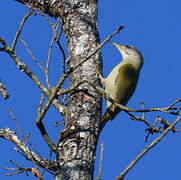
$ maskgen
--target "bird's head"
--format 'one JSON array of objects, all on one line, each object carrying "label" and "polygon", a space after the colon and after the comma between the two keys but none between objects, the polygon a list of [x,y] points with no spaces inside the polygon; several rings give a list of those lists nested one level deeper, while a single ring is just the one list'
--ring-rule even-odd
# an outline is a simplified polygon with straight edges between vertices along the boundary
[{"label": "bird's head", "polygon": [[134,61],[132,62],[134,63],[140,68],[142,67],[143,63],[143,58],[141,52],[136,48],[130,45],[119,45],[115,43],[111,42],[118,50],[121,54],[124,62],[124,60]]}]

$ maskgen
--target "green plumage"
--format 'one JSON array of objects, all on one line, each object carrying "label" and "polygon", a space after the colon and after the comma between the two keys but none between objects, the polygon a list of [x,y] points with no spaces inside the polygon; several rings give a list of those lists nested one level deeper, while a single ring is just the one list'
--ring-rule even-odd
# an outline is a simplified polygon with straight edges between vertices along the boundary
[{"label": "green plumage", "polygon": [[[132,65],[128,63],[128,64],[123,65],[119,70],[119,72],[117,76],[115,82],[115,87],[116,85],[117,89],[121,89],[121,92],[117,91],[116,92],[116,99],[120,102],[116,102],[123,105],[127,104],[128,101],[130,97],[131,97],[135,90],[137,83],[139,75],[139,73]],[[119,83],[120,82],[122,83]]]}]

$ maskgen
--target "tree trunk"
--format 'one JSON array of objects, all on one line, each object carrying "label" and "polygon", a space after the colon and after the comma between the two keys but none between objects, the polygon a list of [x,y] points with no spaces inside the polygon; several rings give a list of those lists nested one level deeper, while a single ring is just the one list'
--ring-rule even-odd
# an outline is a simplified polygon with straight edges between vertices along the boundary
[{"label": "tree trunk", "polygon": [[[60,166],[55,176],[55,180],[66,180],[70,179],[85,180],[89,180],[93,179],[93,175],[95,155],[99,133],[99,121],[101,117],[101,97],[96,90],[87,83],[82,83],[71,96],[68,102],[68,108],[65,119],[65,129],[67,129],[64,133],[63,140],[59,145],[59,158]],[[68,51],[70,61],[68,65],[69,70],[96,49],[99,44],[99,38],[97,26],[97,2],[93,0],[77,0],[79,1],[66,0],[66,4],[62,1],[61,17],[64,23],[63,30],[64,28],[64,33],[68,41]],[[101,57],[99,52],[82,64],[71,73],[69,77],[71,86],[75,85],[85,79],[90,81],[98,85],[96,77],[96,69],[101,70]]]}]

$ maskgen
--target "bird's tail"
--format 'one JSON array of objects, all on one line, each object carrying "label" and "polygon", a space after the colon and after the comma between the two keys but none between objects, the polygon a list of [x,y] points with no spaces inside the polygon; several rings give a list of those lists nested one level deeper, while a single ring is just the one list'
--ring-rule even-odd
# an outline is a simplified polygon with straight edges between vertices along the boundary
[{"label": "bird's tail", "polygon": [[114,115],[113,108],[114,110],[113,105],[110,106],[110,107],[106,109],[106,111],[103,116],[103,120],[107,122],[107,121],[112,120],[113,120],[113,113]]},{"label": "bird's tail", "polygon": [[106,109],[106,111],[101,119],[100,126],[100,131],[101,131],[107,122],[112,119],[111,116],[112,118],[113,110],[112,112],[113,106],[110,106],[110,107]]},{"label": "bird's tail", "polygon": [[101,120],[100,127],[101,131],[102,130],[106,123],[110,120],[112,121],[120,111],[120,108],[114,108],[116,107],[112,104],[109,108],[106,109],[106,111],[103,116]]},{"label": "bird's tail", "polygon": [[102,118],[102,123],[104,120],[105,123],[109,121],[110,119],[112,121],[117,115],[120,111],[120,108],[116,107],[112,104],[109,108],[107,108],[105,113],[104,114]]}]

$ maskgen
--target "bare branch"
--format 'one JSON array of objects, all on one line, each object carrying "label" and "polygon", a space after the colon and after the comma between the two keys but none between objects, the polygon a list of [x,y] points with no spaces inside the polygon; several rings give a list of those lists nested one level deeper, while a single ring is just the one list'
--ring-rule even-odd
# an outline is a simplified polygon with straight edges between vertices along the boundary
[{"label": "bare branch", "polygon": [[103,159],[104,145],[103,141],[101,144],[101,151],[100,160],[99,167],[98,178],[97,176],[96,180],[101,180],[102,167]]},{"label": "bare branch", "polygon": [[43,16],[52,28],[53,30],[54,28],[54,26],[50,19],[46,16],[44,12],[36,12],[40,15]]},{"label": "bare branch", "polygon": [[32,58],[39,67],[45,72],[45,70],[36,59],[33,55],[29,48],[28,47],[26,43],[23,39],[22,36],[20,39],[21,41],[24,45],[27,50],[31,56]]},{"label": "bare branch", "polygon": [[38,114],[40,114],[42,110],[43,103],[44,99],[44,96],[42,94],[41,98],[38,108]]},{"label": "bare branch", "polygon": [[63,61],[62,62],[63,66],[61,67],[63,68],[62,72],[65,74],[66,73],[65,70],[65,63],[66,57],[65,52],[59,41],[63,31],[63,22],[61,28],[61,29],[58,36],[55,40],[57,44],[58,45],[63,57]]},{"label": "bare branch", "polygon": [[45,18],[52,28],[54,30],[53,35],[53,36],[49,50],[47,62],[46,69],[46,76],[47,84],[50,90],[50,87],[51,89],[48,79],[48,68],[51,54],[53,43],[54,41],[54,39],[57,44],[62,54],[63,58],[63,63],[61,64],[63,64],[62,68],[63,66],[63,71],[62,71],[65,75],[65,62],[66,58],[64,50],[59,41],[63,31],[63,22],[61,28],[61,29],[59,33],[58,38],[56,34],[56,33],[59,27],[61,21],[60,18],[58,20],[56,24],[54,26],[53,24],[47,16],[42,12],[43,13],[38,13]]},{"label": "bare branch", "polygon": [[47,85],[50,90],[51,88],[49,81],[49,66],[51,54],[53,45],[54,42],[57,37],[56,34],[61,21],[60,20],[59,18],[56,24],[54,29],[54,27],[53,25],[53,30],[54,30],[53,33],[53,35],[49,50],[48,55],[46,66],[46,71],[45,72]]},{"label": "bare branch", "polygon": [[181,98],[180,98],[176,100],[171,104],[167,107],[164,109],[170,110],[168,109],[173,109],[171,108],[179,102],[181,102]]},{"label": "bare branch", "polygon": [[61,36],[63,32],[63,23],[62,21],[61,29],[58,36],[56,40],[59,41]]},{"label": "bare branch", "polygon": [[139,160],[152,148],[166,135],[169,131],[173,129],[175,125],[179,122],[181,118],[181,114],[180,114],[175,121],[175,122],[170,125],[158,138],[153,141],[152,142],[149,146],[145,146],[147,147],[134,159],[122,173],[118,176],[117,175],[117,180],[123,180],[125,176],[133,167],[138,161]]},{"label": "bare branch", "polygon": [[[12,117],[15,122],[17,128],[21,135],[24,139],[25,141],[24,145],[26,148],[26,142],[28,142],[35,151],[36,153],[37,151],[36,150],[29,141],[27,137],[25,137],[18,124],[16,119],[13,114],[10,108],[8,108],[8,110],[10,113]],[[31,161],[32,161],[35,166],[36,171],[37,169],[37,174],[40,174],[38,168],[34,159],[33,156],[30,151],[27,151],[28,155],[29,156]],[[40,158],[42,159],[42,158],[39,153],[37,153]]]},{"label": "bare branch", "polygon": [[12,160],[10,160],[11,163],[17,167],[18,168],[11,168],[3,167],[4,169],[9,170],[16,170],[16,172],[8,173],[4,174],[7,176],[17,175],[21,173],[24,173],[24,171],[27,175],[27,172],[32,172],[32,174],[40,180],[43,180],[42,176],[40,175],[39,171],[36,167],[34,168],[24,168],[16,163]]},{"label": "bare branch", "polygon": [[0,42],[2,43],[3,47],[0,47],[0,51],[5,51],[6,50],[8,46],[5,40],[1,37],[0,38]]},{"label": "bare branch", "polygon": [[24,17],[18,30],[15,37],[14,42],[13,40],[11,51],[14,52],[16,44],[17,44],[17,41],[21,32],[24,25],[29,16],[31,16],[33,12],[34,11],[30,11],[29,13],[28,11],[28,14],[24,16]]},{"label": "bare branch", "polygon": [[17,172],[9,173],[4,174],[7,176],[17,175],[21,173],[25,172],[25,169],[20,166],[12,160],[10,159],[9,161],[18,168],[11,168],[3,167],[4,169],[9,170],[19,170]]},{"label": "bare branch", "polygon": [[4,84],[1,82],[1,79],[0,82],[0,92],[3,98],[6,99],[10,96],[9,95]]},{"label": "bare branch", "polygon": [[[16,133],[11,130],[11,129],[7,127],[3,129],[0,129],[0,138],[3,138],[12,142],[23,152],[26,156],[25,156],[27,160],[32,160],[32,156],[34,160],[37,165],[43,168],[45,168],[49,167],[49,170],[54,171],[56,170],[54,163],[50,162],[49,160],[43,159],[34,152],[32,151],[26,146],[25,145],[19,138],[16,134]],[[30,155],[31,153],[31,157]]]},{"label": "bare branch", "polygon": [[[144,110],[145,109],[144,102],[141,102],[141,108]],[[145,119],[145,113],[143,111],[142,115],[142,119]]]},{"label": "bare branch", "polygon": [[[1,46],[0,51],[3,51],[9,54],[16,64],[18,69],[25,73],[28,77],[32,79],[35,83],[48,98],[50,95],[49,91],[45,88],[45,87],[35,75],[29,68],[28,66],[21,61],[19,57],[16,56],[15,52],[12,51],[11,48],[10,48],[2,37],[0,37],[0,41],[4,47],[2,47]],[[61,105],[60,104],[58,100],[53,100],[53,102],[52,102],[55,108],[62,114],[66,113],[65,112],[65,110],[63,106]]]},{"label": "bare branch", "polygon": [[[34,147],[30,142],[27,137],[25,137],[19,126],[17,121],[11,109],[9,107],[8,110],[10,113],[16,125],[16,127],[20,133],[20,134],[24,139],[26,141],[25,144],[26,147],[26,142],[28,142],[28,143],[32,148],[38,155],[41,159],[42,158],[40,154]],[[31,157],[31,154],[30,155]]]},{"label": "bare branch", "polygon": [[[136,113],[141,112],[143,113],[148,112],[154,112],[158,111],[159,112],[165,112],[169,114],[176,115],[178,115],[178,112],[170,111],[171,110],[175,110],[175,108],[170,107],[170,106],[162,108],[158,108],[154,107],[147,109],[140,109],[136,110],[131,108],[128,108],[120,104],[116,103],[113,104],[118,107],[122,110],[132,112],[138,112]],[[177,100],[176,99],[177,103],[181,101],[179,99],[179,101]]]},{"label": "bare branch", "polygon": [[44,139],[50,148],[55,152],[56,152],[56,145],[52,142],[47,133],[42,122],[42,120],[50,106],[54,98],[56,97],[59,90],[63,84],[65,80],[68,75],[67,74],[63,74],[58,83],[56,87],[52,89],[52,93],[48,100],[47,101],[42,111],[38,113],[38,117],[36,121],[36,123]]},{"label": "bare branch", "polygon": [[151,124],[145,119],[141,117],[133,115],[133,114],[127,111],[124,111],[131,117],[132,117],[133,120],[138,121],[144,122],[149,128],[153,128]]}]

